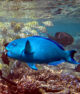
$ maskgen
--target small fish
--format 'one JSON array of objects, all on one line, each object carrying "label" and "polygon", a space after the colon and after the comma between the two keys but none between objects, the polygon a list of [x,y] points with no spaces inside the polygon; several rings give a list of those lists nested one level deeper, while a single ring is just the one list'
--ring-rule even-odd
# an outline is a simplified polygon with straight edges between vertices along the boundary
[{"label": "small fish", "polygon": [[76,51],[74,50],[69,51],[63,50],[65,49],[61,46],[63,45],[61,45],[55,41],[51,40],[48,38],[37,36],[30,36],[32,37],[22,38],[14,40],[11,42],[6,46],[7,54],[8,57],[22,61],[27,63],[29,67],[35,70],[38,70],[36,66],[36,64],[44,64],[53,65],[55,66],[64,62],[69,62],[73,64],[80,64],[80,63],[76,62],[73,58],[75,52],[76,54]]}]

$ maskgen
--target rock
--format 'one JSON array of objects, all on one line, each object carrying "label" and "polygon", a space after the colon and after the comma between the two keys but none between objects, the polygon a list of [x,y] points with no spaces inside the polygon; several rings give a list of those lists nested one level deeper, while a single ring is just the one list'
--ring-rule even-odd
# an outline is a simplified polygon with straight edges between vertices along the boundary
[{"label": "rock", "polygon": [[75,69],[77,72],[80,72],[80,64],[78,65],[77,66]]},{"label": "rock", "polygon": [[55,35],[55,37],[56,41],[60,43],[65,46],[70,45],[72,44],[74,40],[72,36],[69,34],[65,32],[57,32]]},{"label": "rock", "polygon": [[56,36],[52,36],[48,34],[48,37],[51,39],[56,41],[64,46],[66,46],[71,45],[74,41],[73,37],[69,34],[64,32],[58,32],[54,35]]}]

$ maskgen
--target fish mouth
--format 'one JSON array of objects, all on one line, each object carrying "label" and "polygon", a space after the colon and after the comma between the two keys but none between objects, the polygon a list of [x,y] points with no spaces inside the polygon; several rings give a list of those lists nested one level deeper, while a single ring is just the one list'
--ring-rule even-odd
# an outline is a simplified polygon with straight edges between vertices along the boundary
[{"label": "fish mouth", "polygon": [[4,53],[6,54],[11,50],[6,46],[4,50]]},{"label": "fish mouth", "polygon": [[6,55],[7,55],[8,50],[6,49],[4,49],[5,56]]},{"label": "fish mouth", "polygon": [[10,50],[6,49],[4,49],[4,54],[9,57],[10,53],[11,55],[12,53]]},{"label": "fish mouth", "polygon": [[8,49],[9,50],[7,46],[9,43],[5,43],[4,45],[5,47],[4,52],[7,56]]},{"label": "fish mouth", "polygon": [[9,64],[9,59],[7,53],[8,52],[5,48],[1,56],[1,58],[4,64],[10,65]]}]

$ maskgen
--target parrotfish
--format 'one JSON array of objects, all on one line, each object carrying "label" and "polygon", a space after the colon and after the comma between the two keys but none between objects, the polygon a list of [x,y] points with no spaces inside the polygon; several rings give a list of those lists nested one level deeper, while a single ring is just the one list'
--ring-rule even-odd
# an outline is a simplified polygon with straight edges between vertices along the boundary
[{"label": "parrotfish", "polygon": [[7,52],[7,56],[14,59],[22,61],[27,63],[29,67],[35,70],[39,70],[38,69],[36,66],[36,64],[46,64],[54,66],[58,66],[57,65],[62,63],[67,62],[74,64],[80,64],[80,63],[76,62],[77,61],[73,59],[75,58],[73,58],[75,53],[77,52],[74,50],[69,51],[64,49],[64,47],[60,44],[53,40],[51,40],[48,38],[43,37],[39,36],[29,36],[31,37],[23,38],[22,38],[14,40],[7,45],[6,48]]}]

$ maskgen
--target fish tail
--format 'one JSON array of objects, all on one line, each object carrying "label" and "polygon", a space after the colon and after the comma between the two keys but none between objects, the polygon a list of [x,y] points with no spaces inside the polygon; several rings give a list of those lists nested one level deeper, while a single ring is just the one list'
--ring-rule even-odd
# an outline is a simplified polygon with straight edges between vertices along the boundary
[{"label": "fish tail", "polygon": [[74,56],[77,51],[73,50],[69,51],[66,51],[67,55],[66,58],[67,62],[74,64],[80,64],[80,63],[75,60],[74,57]]}]

